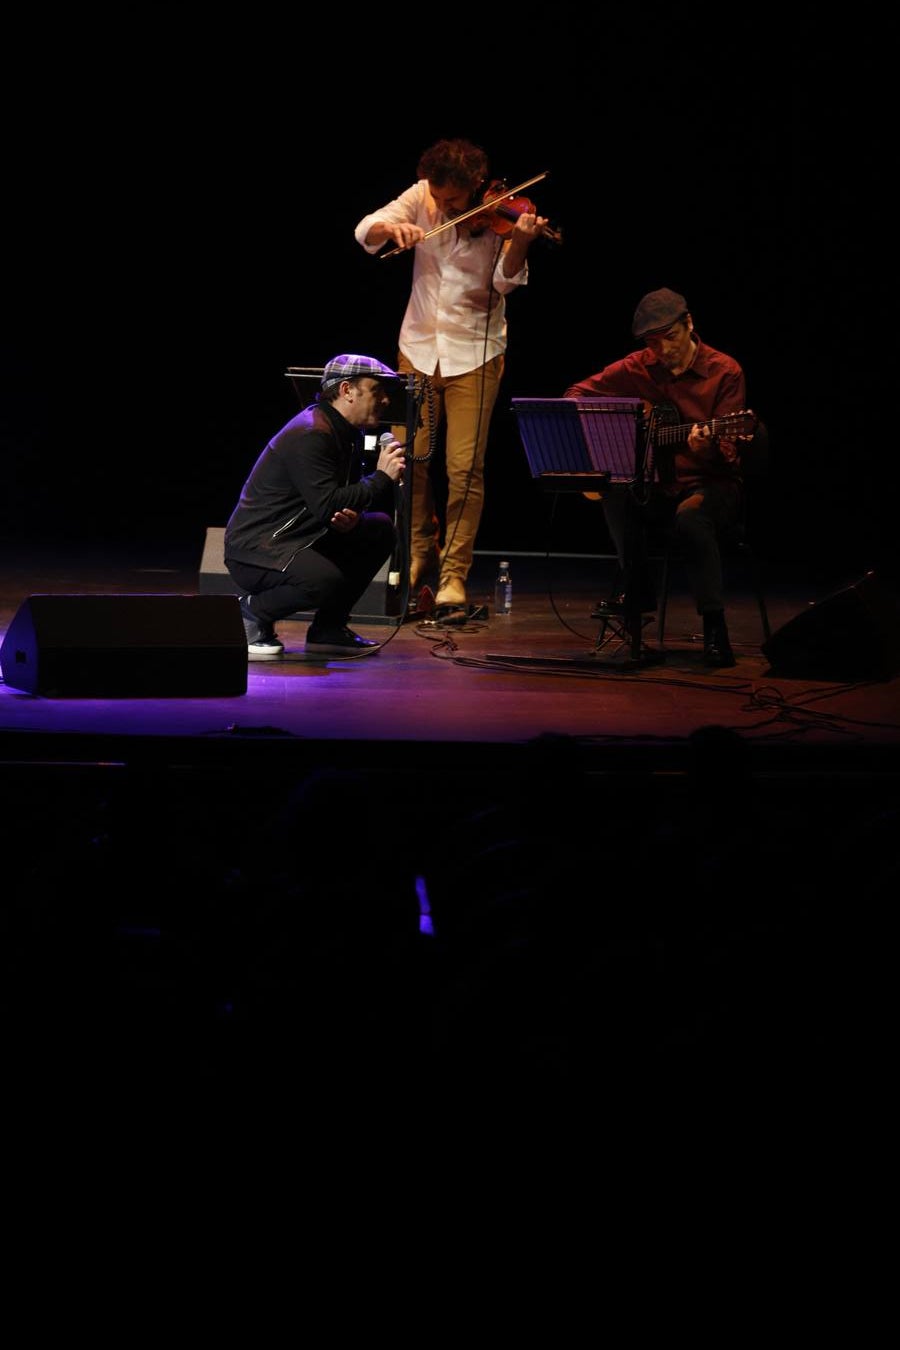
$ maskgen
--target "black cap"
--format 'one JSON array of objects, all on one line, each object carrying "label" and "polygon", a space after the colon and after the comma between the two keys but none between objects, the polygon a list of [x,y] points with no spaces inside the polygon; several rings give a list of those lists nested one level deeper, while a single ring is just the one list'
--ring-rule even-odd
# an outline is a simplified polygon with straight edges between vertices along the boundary
[{"label": "black cap", "polygon": [[639,303],[635,311],[632,326],[632,332],[635,338],[642,338],[663,331],[682,318],[690,311],[687,302],[683,296],[667,288],[663,288],[647,293]]}]

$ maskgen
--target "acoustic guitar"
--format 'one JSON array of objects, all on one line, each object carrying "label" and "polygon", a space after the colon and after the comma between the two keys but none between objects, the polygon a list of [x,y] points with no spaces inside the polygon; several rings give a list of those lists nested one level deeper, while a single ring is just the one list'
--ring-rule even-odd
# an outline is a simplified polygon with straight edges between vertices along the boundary
[{"label": "acoustic guitar", "polygon": [[[687,442],[693,427],[710,428],[711,435],[729,439],[752,438],[757,428],[759,420],[756,414],[749,409],[717,418],[684,422],[678,420],[681,415],[676,407],[667,401],[653,405],[645,401],[644,431],[649,437],[648,448],[655,462],[660,478],[665,479],[666,471],[671,469],[672,459],[671,455],[657,456],[656,451]],[[600,500],[603,493],[587,491],[584,496],[591,500]],[[660,457],[666,468],[661,470]]]},{"label": "acoustic guitar", "polygon": [[646,405],[645,430],[652,420],[652,443],[654,447],[665,446],[686,442],[694,426],[709,427],[712,436],[720,436],[729,439],[752,436],[757,428],[758,418],[752,410],[744,410],[718,418],[682,423],[677,420],[680,415],[677,409],[671,403],[661,403],[654,406]]}]

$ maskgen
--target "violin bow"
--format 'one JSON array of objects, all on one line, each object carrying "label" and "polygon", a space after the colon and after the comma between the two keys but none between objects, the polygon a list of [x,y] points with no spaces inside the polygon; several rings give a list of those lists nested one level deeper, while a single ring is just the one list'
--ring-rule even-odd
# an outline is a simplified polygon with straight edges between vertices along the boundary
[{"label": "violin bow", "polygon": [[[453,225],[456,225],[511,197],[515,196],[530,186],[545,179],[548,175],[548,170],[525,181],[497,196],[491,198],[488,204],[482,203],[449,220],[427,232],[419,242],[423,242]],[[399,253],[408,251],[408,247],[397,247],[379,256],[382,261]]]}]

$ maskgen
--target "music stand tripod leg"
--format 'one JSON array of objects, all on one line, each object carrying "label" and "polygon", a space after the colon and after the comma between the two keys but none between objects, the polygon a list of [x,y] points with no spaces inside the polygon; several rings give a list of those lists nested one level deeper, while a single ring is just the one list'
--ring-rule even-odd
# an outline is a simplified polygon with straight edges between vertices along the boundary
[{"label": "music stand tripod leg", "polygon": [[643,554],[642,542],[644,536],[642,523],[637,519],[638,509],[633,499],[629,494],[626,516],[625,533],[625,565],[624,569],[625,595],[625,607],[624,626],[630,640],[630,653],[632,661],[639,661],[641,653],[642,614],[635,604],[635,598],[637,594],[637,583],[640,572],[638,553]]},{"label": "music stand tripod leg", "polygon": [[637,601],[646,570],[646,527],[633,498],[629,497],[628,509],[626,515],[625,554],[624,578],[625,582],[625,600],[624,629],[630,641],[630,663],[635,666],[660,664],[666,659],[663,652],[645,647],[642,642],[642,632],[647,622]]}]

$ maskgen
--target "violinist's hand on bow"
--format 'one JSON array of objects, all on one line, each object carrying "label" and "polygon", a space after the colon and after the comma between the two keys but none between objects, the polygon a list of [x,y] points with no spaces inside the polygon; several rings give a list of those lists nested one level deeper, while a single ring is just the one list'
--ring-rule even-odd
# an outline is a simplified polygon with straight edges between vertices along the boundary
[{"label": "violinist's hand on bow", "polygon": [[412,247],[425,237],[425,232],[421,227],[415,224],[406,222],[399,222],[395,224],[383,224],[385,241],[392,240],[397,247],[403,249]]}]

